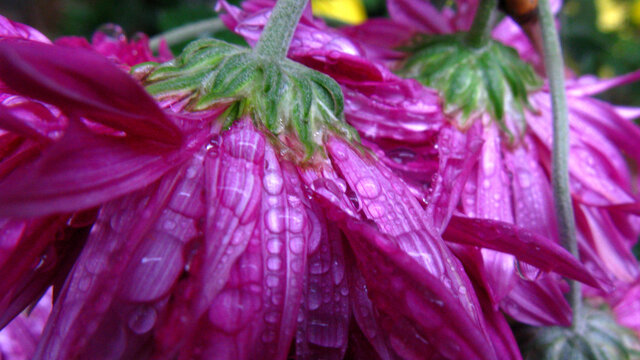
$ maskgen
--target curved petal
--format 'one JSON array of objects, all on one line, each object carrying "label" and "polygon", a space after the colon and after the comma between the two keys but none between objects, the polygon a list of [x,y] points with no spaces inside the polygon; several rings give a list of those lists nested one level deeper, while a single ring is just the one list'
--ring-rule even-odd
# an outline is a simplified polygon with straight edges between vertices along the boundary
[{"label": "curved petal", "polygon": [[[157,300],[166,294],[182,271],[181,239],[176,238],[161,219],[165,216],[164,211],[183,172],[177,171],[163,178],[160,182],[135,193],[112,202],[103,207],[85,247],[66,281],[46,327],[34,359],[105,358],[129,357],[139,350],[134,344],[148,338],[155,323]],[[193,221],[184,216],[176,220]],[[175,223],[177,228],[183,228],[183,223]]]},{"label": "curved petal", "polygon": [[180,130],[155,103],[142,87],[124,72],[118,69],[108,60],[88,50],[77,48],[70,48],[25,41],[8,39],[0,42],[0,78],[13,90],[25,95],[57,106],[71,116],[85,116],[93,120],[126,132],[130,135],[137,136],[172,145],[178,145],[183,141]]},{"label": "curved petal", "polygon": [[45,43],[51,43],[51,41],[44,35],[35,29],[29,26],[16,22],[12,21],[4,16],[0,15],[0,38],[4,37],[7,38],[17,38],[40,42]]},{"label": "curved petal", "polygon": [[157,149],[147,142],[130,139],[93,134],[77,125],[69,126],[62,139],[43,152],[39,159],[16,170],[0,182],[0,215],[30,217],[62,212],[76,211],[89,208],[140,188],[154,181],[189,156],[191,151],[187,150],[167,153],[165,149]]},{"label": "curved petal", "polygon": [[546,238],[529,231],[508,223],[485,219],[475,219],[458,216],[453,216],[450,224],[442,236],[448,241],[491,249],[512,254],[519,260],[535,266],[544,271],[553,271],[557,273],[583,282],[591,286],[600,287],[599,283],[585,267],[560,246]]}]

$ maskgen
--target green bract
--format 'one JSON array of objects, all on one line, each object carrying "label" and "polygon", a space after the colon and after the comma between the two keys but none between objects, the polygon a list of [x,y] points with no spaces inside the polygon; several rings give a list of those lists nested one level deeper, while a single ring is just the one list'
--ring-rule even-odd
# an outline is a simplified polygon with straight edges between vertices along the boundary
[{"label": "green bract", "polygon": [[638,359],[640,355],[638,349],[640,345],[636,336],[632,331],[617,324],[608,312],[591,308],[584,308],[584,328],[575,330],[559,327],[551,327],[529,328],[523,331],[519,336],[522,340],[522,352],[525,360],[608,360],[614,359],[619,360],[629,360]]},{"label": "green bract", "polygon": [[522,61],[515,50],[491,39],[481,47],[473,47],[466,43],[464,34],[452,34],[416,39],[411,48],[413,55],[408,58],[399,71],[399,75],[416,79],[425,85],[437,89],[445,101],[445,112],[453,118],[459,128],[463,129],[468,128],[476,117],[487,112],[511,138],[515,136],[514,132],[521,134],[526,125],[523,112],[524,107],[529,106],[527,93],[541,86],[542,82],[531,67]]},{"label": "green bract", "polygon": [[132,70],[141,78],[148,92],[159,99],[173,98],[188,99],[187,110],[198,111],[217,106],[227,106],[224,116],[227,127],[240,117],[250,115],[258,128],[266,129],[278,138],[286,137],[289,144],[296,139],[304,146],[307,157],[312,155],[321,143],[327,130],[351,140],[359,138],[357,134],[343,119],[344,100],[340,87],[335,81],[327,76],[288,59],[277,61],[262,57],[248,49],[213,39],[197,40],[187,46],[180,56],[164,64],[148,63],[139,65]]}]

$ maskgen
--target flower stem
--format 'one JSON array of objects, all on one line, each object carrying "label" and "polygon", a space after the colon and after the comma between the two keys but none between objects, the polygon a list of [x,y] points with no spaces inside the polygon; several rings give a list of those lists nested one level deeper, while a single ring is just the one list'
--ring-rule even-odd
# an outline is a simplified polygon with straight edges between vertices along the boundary
[{"label": "flower stem", "polygon": [[[558,219],[559,235],[564,247],[575,257],[579,260],[579,254],[576,236],[575,222],[569,186],[568,160],[569,156],[569,129],[566,97],[564,79],[564,65],[558,36],[553,15],[550,7],[549,0],[540,0],[538,5],[544,52],[544,59],[552,99],[553,117],[552,181],[556,214]],[[580,283],[574,280],[570,280],[570,290],[569,299],[573,312],[571,329],[579,331],[582,327],[581,321],[582,303]]]},{"label": "flower stem", "polygon": [[225,26],[219,18],[214,18],[191,23],[190,23],[155,36],[150,39],[149,44],[151,50],[156,51],[158,50],[161,40],[164,38],[169,46],[180,43],[184,41],[190,40],[206,33],[213,33],[221,30],[225,28]]},{"label": "flower stem", "polygon": [[482,0],[479,4],[473,22],[469,31],[467,34],[467,42],[474,47],[482,47],[490,38],[493,25],[493,20],[498,0]]},{"label": "flower stem", "polygon": [[261,35],[257,44],[254,49],[254,53],[277,61],[286,58],[288,50],[293,34],[308,0],[278,0]]}]

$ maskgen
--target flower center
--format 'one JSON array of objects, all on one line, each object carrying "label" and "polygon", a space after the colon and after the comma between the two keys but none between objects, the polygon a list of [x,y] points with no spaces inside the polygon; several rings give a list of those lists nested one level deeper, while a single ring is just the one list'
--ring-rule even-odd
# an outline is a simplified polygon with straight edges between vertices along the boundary
[{"label": "flower center", "polygon": [[425,85],[437,89],[445,101],[444,110],[459,129],[467,129],[475,119],[481,118],[483,114],[488,114],[492,120],[496,121],[512,141],[525,130],[524,107],[530,107],[527,97],[527,93],[540,87],[543,83],[530,65],[522,61],[515,50],[494,40],[488,40],[484,46],[478,47],[469,46],[465,41],[464,34],[451,34],[417,39],[411,47],[413,55],[408,58],[398,72],[402,76],[416,79]]}]

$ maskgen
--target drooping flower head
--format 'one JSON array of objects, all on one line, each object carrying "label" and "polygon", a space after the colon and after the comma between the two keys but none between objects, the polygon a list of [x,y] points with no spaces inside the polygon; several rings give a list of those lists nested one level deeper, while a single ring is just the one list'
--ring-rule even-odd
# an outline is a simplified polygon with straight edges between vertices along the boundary
[{"label": "drooping flower head", "polygon": [[[345,353],[364,354],[372,348],[381,356],[419,357],[425,354],[455,358],[495,359],[516,356],[513,338],[499,313],[484,311],[468,276],[406,184],[357,143],[349,127],[341,120],[340,95],[331,79],[292,63],[264,65],[245,50],[216,42],[199,42],[171,63],[141,65],[136,74],[158,98],[154,101],[124,70],[128,62],[107,60],[94,48],[46,44],[4,36],[0,41],[2,91],[22,99],[20,103],[3,102],[0,137],[14,145],[3,153],[0,185],[3,243],[0,267],[5,289],[0,308],[4,325],[53,284],[56,301],[33,358],[212,358],[287,358],[294,338],[296,358],[343,357]],[[571,259],[556,248],[546,248],[567,272]],[[546,260],[530,260],[544,266]],[[197,75],[201,81],[187,81]]]},{"label": "drooping flower head", "polygon": [[[447,240],[458,243],[489,231],[495,234],[493,241],[505,240],[507,234],[497,230],[506,224],[514,224],[519,229],[511,234],[536,233],[542,243],[557,244],[556,229],[550,183],[551,107],[544,81],[541,57],[527,36],[512,19],[506,18],[492,31],[495,41],[481,52],[466,52],[464,42],[450,34],[470,28],[477,6],[477,1],[456,1],[454,8],[440,8],[423,1],[391,1],[387,3],[392,20],[376,19],[362,25],[337,31],[310,17],[304,18],[297,30],[289,56],[335,77],[346,95],[346,118],[389,166],[407,182],[416,196],[428,202],[427,209]],[[576,203],[581,253],[584,264],[604,283],[614,283],[618,291],[608,286],[602,291],[587,290],[613,300],[637,278],[638,265],[630,251],[638,236],[637,217],[629,214],[637,205],[637,196],[626,159],[638,160],[634,141],[639,129],[629,121],[639,113],[636,109],[619,108],[589,97],[597,92],[635,80],[640,74],[636,73],[606,81],[586,77],[569,81],[569,94],[572,156],[570,163],[573,198]],[[516,319],[531,324],[569,324],[571,313],[563,295],[564,284],[559,278],[502,252],[457,247],[456,255],[467,260],[494,304]],[[243,3],[244,11],[221,2],[229,16],[223,18],[229,26],[251,42],[270,11],[263,2]],[[363,69],[379,69],[382,64],[395,65],[401,75],[409,76],[436,88],[440,95],[426,89],[411,92],[395,91],[395,96],[384,96],[392,84],[409,83],[392,74],[375,77],[375,70],[364,73]],[[392,105],[389,99],[395,99],[393,122],[398,131],[379,132],[386,121],[377,121],[376,112],[380,103]],[[431,104],[434,111],[417,114],[411,104]],[[398,49],[419,51],[408,59]],[[559,9],[560,2],[553,2],[554,12]],[[364,117],[375,119],[369,123],[360,120]],[[324,45],[312,47],[313,41]],[[451,148],[466,149],[458,153]],[[427,136],[422,130],[431,129]]]}]

